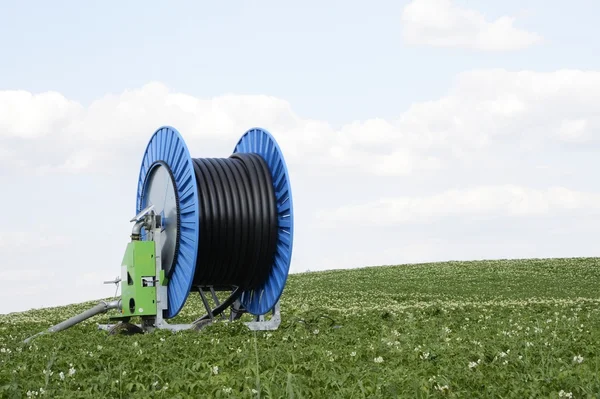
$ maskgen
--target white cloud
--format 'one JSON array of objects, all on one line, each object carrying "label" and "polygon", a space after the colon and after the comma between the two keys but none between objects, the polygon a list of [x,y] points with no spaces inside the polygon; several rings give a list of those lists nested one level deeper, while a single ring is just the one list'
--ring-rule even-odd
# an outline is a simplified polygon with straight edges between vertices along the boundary
[{"label": "white cloud", "polygon": [[542,190],[510,185],[484,186],[465,189],[455,189],[424,197],[407,196],[392,198],[382,198],[378,200],[358,205],[345,205],[333,210],[321,211],[319,218],[330,226],[348,222],[366,225],[395,225],[405,223],[426,223],[449,216],[465,218],[469,217],[528,216],[541,216],[564,211],[582,210],[600,210],[600,193],[589,193],[570,190],[563,187],[553,187]]},{"label": "white cloud", "polygon": [[406,43],[416,45],[426,45],[438,47],[457,47],[488,51],[508,51],[526,48],[541,42],[543,38],[538,34],[514,27],[515,17],[503,16],[493,21],[486,20],[485,16],[477,11],[463,8],[453,4],[451,0],[414,0],[405,7],[401,17],[403,38]]},{"label": "white cloud", "polygon": [[446,96],[438,100],[414,104],[399,118],[398,127],[404,134],[409,146],[417,148],[447,150],[460,157],[507,140],[515,142],[515,150],[520,144],[533,145],[539,148],[549,143],[565,141],[573,142],[576,137],[578,143],[589,144],[600,139],[600,118],[593,109],[600,96],[600,73],[595,71],[562,70],[545,73],[526,71],[515,72],[499,69],[470,71],[458,75],[452,88]]},{"label": "white cloud", "polygon": [[563,120],[558,131],[558,136],[563,140],[569,142],[580,142],[589,140],[591,137],[591,133],[588,124],[588,120],[584,119],[572,119],[570,120]]},{"label": "white cloud", "polygon": [[[20,92],[3,92],[3,97],[8,104],[14,97],[13,112],[0,115],[0,126],[4,127],[0,135],[0,144],[9,149],[0,152],[0,162],[21,172],[28,170],[43,174],[58,173],[83,173],[87,171],[106,172],[122,168],[123,162],[137,163],[151,133],[159,126],[174,125],[184,136],[194,156],[214,156],[215,149],[223,151],[223,157],[231,152],[241,133],[251,127],[263,126],[275,133],[290,162],[303,162],[308,155],[316,168],[332,164],[361,170],[368,158],[368,171],[377,174],[407,174],[420,169],[420,159],[426,159],[425,169],[436,167],[437,163],[432,157],[424,157],[410,150],[400,149],[403,157],[392,159],[379,156],[388,150],[387,145],[402,136],[395,126],[386,121],[374,120],[349,124],[337,132],[326,122],[299,118],[292,110],[288,102],[274,97],[260,95],[252,96],[225,95],[209,99],[197,98],[186,94],[171,92],[164,84],[152,83],[135,90],[128,90],[117,96],[109,95],[95,101],[87,108],[66,100],[75,110],[68,119],[63,114],[56,116],[55,107],[48,102],[45,109],[35,101],[19,101],[24,95]],[[20,114],[41,122],[23,129]],[[56,125],[55,119],[60,121],[61,129],[52,134],[47,133],[48,126]],[[27,93],[26,97],[33,98],[46,96]],[[206,140],[211,140],[210,152],[206,148]]]},{"label": "white cloud", "polygon": [[62,130],[77,117],[82,108],[78,103],[67,99],[61,94],[56,92],[49,92],[34,94],[25,91],[20,90],[16,91],[0,91],[0,137],[21,137],[35,139],[49,135],[57,136],[61,134]]},{"label": "white cloud", "polygon": [[[58,94],[51,94],[58,102],[31,100],[46,95],[9,91],[0,93],[0,99],[12,107],[12,111],[0,114],[0,172],[73,173],[112,173],[138,164],[150,134],[161,125],[173,125],[182,132],[194,156],[227,155],[243,131],[254,126],[263,126],[275,133],[291,164],[302,164],[316,170],[335,168],[349,173],[382,176],[407,176],[438,171],[454,160],[466,161],[497,144],[511,140],[517,148],[540,148],[551,143],[567,142],[572,145],[588,145],[599,140],[600,118],[595,110],[600,94],[600,72],[565,70],[546,73],[493,69],[469,71],[458,75],[447,95],[436,100],[415,103],[395,120],[374,119],[351,122],[336,130],[328,122],[300,118],[285,100],[267,96],[245,96],[227,95],[205,99],[171,91],[164,84],[154,83],[116,95],[106,96],[84,107]],[[27,115],[31,122],[24,122],[22,115]]]}]

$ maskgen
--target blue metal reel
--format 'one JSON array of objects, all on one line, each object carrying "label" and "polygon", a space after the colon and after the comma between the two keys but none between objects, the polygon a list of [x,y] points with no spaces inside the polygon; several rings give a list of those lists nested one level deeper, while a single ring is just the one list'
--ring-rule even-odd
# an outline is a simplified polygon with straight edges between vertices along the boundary
[{"label": "blue metal reel", "polygon": [[[169,126],[158,129],[152,136],[144,154],[138,182],[136,212],[140,211],[150,204],[154,204],[163,217],[165,238],[173,240],[175,244],[167,246],[162,255],[163,261],[168,260],[167,273],[169,277],[167,318],[173,318],[180,312],[191,290],[198,254],[200,224],[200,210],[198,192],[192,158],[185,143],[177,130]],[[280,148],[269,132],[258,127],[247,131],[241,138],[235,148],[234,153],[255,153],[261,155],[266,162],[270,170],[277,200],[278,216],[278,239],[276,252],[270,274],[266,281],[256,289],[243,292],[240,298],[241,303],[248,312],[255,315],[262,315],[271,310],[280,298],[287,280],[292,253],[293,233],[293,208],[290,182],[286,165]],[[176,231],[176,239],[168,236],[170,231]]]},{"label": "blue metal reel", "polygon": [[[168,296],[168,308],[166,318],[175,317],[183,307],[190,291],[195,270],[198,253],[199,221],[199,211],[198,190],[191,156],[183,139],[176,129],[166,126],[158,129],[152,136],[144,154],[138,182],[136,213],[140,211],[149,205],[149,185],[154,172],[165,166],[169,169],[175,191],[178,219],[167,221],[166,229],[169,223],[176,223],[177,238],[169,280],[167,292]],[[154,203],[155,206],[163,206],[159,203]]]},{"label": "blue metal reel", "polygon": [[270,169],[277,201],[278,215],[278,241],[273,265],[268,279],[257,289],[243,292],[240,300],[245,309],[250,313],[257,315],[263,315],[273,308],[281,295],[287,279],[291,260],[293,239],[293,208],[291,188],[287,167],[280,149],[276,141],[268,131],[256,127],[246,132],[239,141],[235,148],[234,153],[255,153],[261,155],[266,162]]}]

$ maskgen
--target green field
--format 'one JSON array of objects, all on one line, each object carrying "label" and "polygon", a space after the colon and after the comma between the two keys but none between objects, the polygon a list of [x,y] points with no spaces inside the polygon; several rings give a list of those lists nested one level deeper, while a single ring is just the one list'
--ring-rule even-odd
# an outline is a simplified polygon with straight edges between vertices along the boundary
[{"label": "green field", "polygon": [[[151,334],[128,336],[110,336],[96,329],[96,323],[109,321],[101,315],[69,330],[52,335],[41,336],[30,345],[19,344],[24,338],[83,310],[96,302],[0,316],[0,398],[48,397],[53,398],[199,398],[203,397],[268,398],[383,398],[407,397],[514,398],[547,397],[600,398],[600,259],[525,260],[439,263],[403,266],[388,266],[290,275],[282,300],[282,324],[277,331],[253,333],[240,323],[218,323],[199,332],[188,331],[174,334],[163,331]],[[176,321],[191,321],[202,305],[194,294]]]}]

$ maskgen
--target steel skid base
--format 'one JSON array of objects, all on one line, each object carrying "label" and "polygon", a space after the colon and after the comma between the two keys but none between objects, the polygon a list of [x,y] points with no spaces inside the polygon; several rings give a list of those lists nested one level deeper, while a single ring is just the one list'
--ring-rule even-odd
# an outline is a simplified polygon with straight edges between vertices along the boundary
[{"label": "steel skid base", "polygon": [[[174,332],[186,330],[199,330],[217,321],[226,322],[230,322],[238,319],[245,312],[241,311],[235,311],[235,304],[232,308],[230,317],[201,318],[189,324],[170,324],[161,317],[151,318],[153,317],[145,317],[140,324],[130,324],[136,327],[142,332],[151,332],[158,329],[168,330]],[[280,305],[278,301],[273,309],[269,318],[266,318],[265,315],[255,316],[253,321],[243,322],[250,330],[257,331],[277,330],[281,322]],[[112,332],[119,328],[121,323],[128,323],[128,320],[123,322],[112,324],[99,324],[97,329]]]}]

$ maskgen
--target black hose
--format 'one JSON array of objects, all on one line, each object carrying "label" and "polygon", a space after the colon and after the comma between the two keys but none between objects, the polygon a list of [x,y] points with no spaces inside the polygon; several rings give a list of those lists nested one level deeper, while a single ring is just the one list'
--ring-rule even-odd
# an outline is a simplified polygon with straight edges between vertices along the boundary
[{"label": "black hose", "polygon": [[277,242],[278,217],[276,199],[270,171],[264,159],[259,154],[243,153],[233,155],[229,158],[201,158],[193,160],[200,205],[200,221],[198,257],[193,281],[193,285],[199,287],[212,286],[216,288],[235,286],[243,290],[258,288],[268,278],[274,259]]}]

